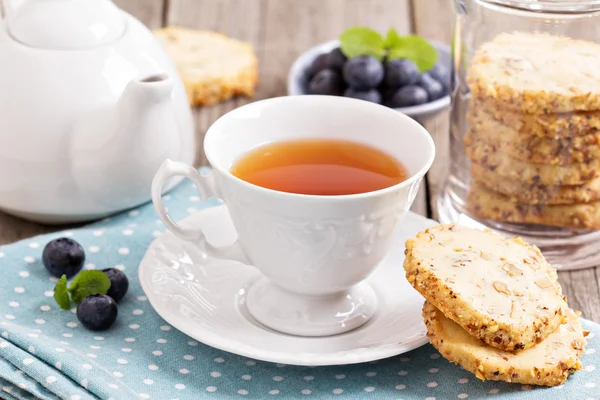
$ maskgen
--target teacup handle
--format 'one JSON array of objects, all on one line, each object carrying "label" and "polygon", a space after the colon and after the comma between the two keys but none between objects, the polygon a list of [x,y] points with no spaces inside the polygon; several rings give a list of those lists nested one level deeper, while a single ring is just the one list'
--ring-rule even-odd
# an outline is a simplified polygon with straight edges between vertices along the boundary
[{"label": "teacup handle", "polygon": [[208,242],[203,231],[199,229],[185,229],[181,227],[170,218],[162,200],[162,189],[166,181],[170,178],[177,176],[183,176],[193,181],[196,185],[200,199],[204,201],[211,197],[219,198],[218,191],[212,178],[212,172],[206,175],[200,174],[198,170],[187,164],[166,159],[160,167],[153,180],[151,191],[153,203],[159,217],[165,226],[174,234],[183,240],[195,242],[205,253],[209,257],[234,260],[249,264],[249,262],[238,240],[230,246],[216,247]]}]

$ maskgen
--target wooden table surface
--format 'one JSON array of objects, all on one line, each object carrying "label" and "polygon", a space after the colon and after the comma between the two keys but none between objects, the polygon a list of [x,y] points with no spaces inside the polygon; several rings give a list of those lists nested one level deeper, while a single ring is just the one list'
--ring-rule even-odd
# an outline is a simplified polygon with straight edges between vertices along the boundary
[{"label": "wooden table surface", "polygon": [[[215,30],[253,44],[260,63],[260,82],[254,99],[236,99],[214,106],[198,108],[195,112],[198,141],[200,145],[207,129],[219,116],[247,102],[286,94],[286,76],[291,63],[302,51],[315,44],[337,37],[345,27],[360,25],[368,26],[383,32],[393,26],[402,34],[413,32],[446,43],[450,42],[454,15],[453,0],[114,0],[118,5],[138,18],[152,29],[167,25],[179,25],[195,28]],[[421,122],[429,131],[436,142],[437,156],[412,210],[436,219],[435,200],[440,192],[448,165],[448,112]],[[600,272],[597,267],[588,270],[559,273],[560,281],[572,307],[581,310],[586,318],[600,322]],[[0,213],[0,245],[38,234],[60,229],[61,227],[41,225],[22,220]],[[197,166],[206,162],[200,146],[197,150]]]}]

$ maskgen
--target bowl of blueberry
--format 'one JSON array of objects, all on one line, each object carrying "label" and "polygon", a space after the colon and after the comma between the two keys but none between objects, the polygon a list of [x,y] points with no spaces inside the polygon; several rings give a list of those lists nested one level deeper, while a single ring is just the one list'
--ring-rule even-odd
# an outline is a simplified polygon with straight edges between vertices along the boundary
[{"label": "bowl of blueberry", "polygon": [[322,43],[308,50],[298,57],[290,69],[287,85],[289,95],[334,95],[355,98],[388,106],[414,118],[431,116],[450,106],[449,88],[450,84],[450,46],[414,35],[400,36],[392,27],[384,37],[374,30],[364,27],[354,27],[346,30],[339,39]]}]

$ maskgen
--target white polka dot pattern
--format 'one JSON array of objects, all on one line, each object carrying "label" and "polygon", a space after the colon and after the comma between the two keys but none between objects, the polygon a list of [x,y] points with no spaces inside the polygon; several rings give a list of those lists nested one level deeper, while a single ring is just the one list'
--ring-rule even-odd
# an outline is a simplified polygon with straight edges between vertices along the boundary
[{"label": "white polka dot pattern", "polygon": [[[546,393],[535,387],[488,381],[482,382],[459,367],[449,363],[429,345],[399,356],[374,362],[354,365],[313,368],[263,362],[213,349],[183,334],[156,315],[137,279],[137,267],[149,243],[164,230],[151,205],[145,205],[87,227],[28,240],[1,248],[0,267],[6,266],[0,281],[0,378],[4,361],[13,366],[10,386],[1,380],[2,390],[23,391],[49,399],[48,391],[60,391],[62,398],[73,400],[106,399],[125,399],[180,400],[237,398],[260,399],[315,399],[328,398],[351,399],[398,399],[411,400],[499,398],[518,392],[518,398],[524,400],[541,398],[600,399],[600,357],[597,339],[600,327],[584,321],[585,328],[592,329],[582,361],[583,370],[576,373],[566,384]],[[119,303],[118,323],[107,331],[95,333],[85,330],[73,313],[60,310],[53,301],[55,277],[50,278],[41,261],[42,251],[48,240],[69,234],[86,249],[86,269],[116,268],[126,272],[130,280],[129,294]],[[165,196],[174,219],[180,219],[206,206],[188,182]],[[208,204],[217,205],[212,199]]]}]

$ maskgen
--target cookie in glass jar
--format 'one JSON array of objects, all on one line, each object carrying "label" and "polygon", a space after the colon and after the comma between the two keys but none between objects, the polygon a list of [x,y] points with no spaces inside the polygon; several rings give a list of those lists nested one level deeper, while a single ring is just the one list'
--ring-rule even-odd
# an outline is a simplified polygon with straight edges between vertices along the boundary
[{"label": "cookie in glass jar", "polygon": [[537,33],[515,32],[516,33],[502,33],[479,47],[471,61],[467,74],[467,82],[474,98],[492,101],[500,107],[528,114],[549,114],[579,111],[600,111],[600,45],[593,42],[545,33]]}]

